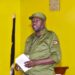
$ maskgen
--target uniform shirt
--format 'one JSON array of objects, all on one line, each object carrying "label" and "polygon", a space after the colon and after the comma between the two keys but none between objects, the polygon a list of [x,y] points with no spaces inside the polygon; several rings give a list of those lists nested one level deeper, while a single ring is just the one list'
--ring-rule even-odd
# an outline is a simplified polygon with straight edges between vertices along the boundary
[{"label": "uniform shirt", "polygon": [[37,35],[34,33],[28,37],[26,44],[25,50],[25,54],[29,55],[30,60],[34,60],[48,58],[48,57],[52,58],[55,62],[54,64],[43,65],[39,65],[34,67],[31,67],[33,68],[26,72],[26,73],[30,75],[54,75],[55,74],[54,71],[55,64],[59,62],[60,60],[60,47],[58,39],[55,33],[51,31],[46,30],[48,29],[43,29],[41,32],[41,36],[37,37],[39,36],[35,36]]}]

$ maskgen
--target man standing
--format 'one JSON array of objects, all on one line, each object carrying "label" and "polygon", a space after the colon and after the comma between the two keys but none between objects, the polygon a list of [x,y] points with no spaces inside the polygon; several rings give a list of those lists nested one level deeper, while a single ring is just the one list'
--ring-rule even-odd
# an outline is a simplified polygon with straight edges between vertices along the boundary
[{"label": "man standing", "polygon": [[30,61],[27,61],[25,64],[25,66],[31,68],[29,67],[33,67],[31,69],[27,71],[25,75],[27,74],[28,75],[55,75],[54,68],[56,63],[57,64],[60,60],[60,47],[58,39],[55,33],[46,29],[45,24],[46,20],[46,16],[42,13],[33,13],[35,14],[31,14],[33,15],[28,18],[31,20],[33,31],[34,29],[34,33],[31,34],[28,38],[26,44],[25,50],[25,54],[29,55]]}]

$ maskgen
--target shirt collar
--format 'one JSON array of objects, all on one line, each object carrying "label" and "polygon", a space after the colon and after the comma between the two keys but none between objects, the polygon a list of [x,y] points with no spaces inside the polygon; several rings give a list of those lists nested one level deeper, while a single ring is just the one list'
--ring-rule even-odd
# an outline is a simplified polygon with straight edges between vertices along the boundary
[{"label": "shirt collar", "polygon": [[41,36],[42,35],[46,33],[47,31],[47,29],[45,27],[44,29],[40,31]]},{"label": "shirt collar", "polygon": [[[47,29],[45,28],[40,31],[40,36],[39,37],[43,35],[47,32]],[[36,35],[36,37],[37,37],[37,36]]]}]

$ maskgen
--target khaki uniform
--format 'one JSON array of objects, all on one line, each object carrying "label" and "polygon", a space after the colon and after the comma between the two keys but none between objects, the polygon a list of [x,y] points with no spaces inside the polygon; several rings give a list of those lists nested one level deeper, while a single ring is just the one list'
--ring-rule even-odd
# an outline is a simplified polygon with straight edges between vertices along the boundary
[{"label": "khaki uniform", "polygon": [[33,68],[26,72],[28,75],[54,75],[55,73],[54,72],[54,68],[56,63],[58,63],[60,60],[60,48],[58,39],[55,33],[51,31],[46,30],[48,29],[43,29],[41,32],[41,36],[39,37],[36,36],[34,32],[27,40],[26,45],[25,54],[29,55],[29,57],[31,60],[42,59],[50,57],[51,58],[56,62],[55,64],[51,64],[47,65],[40,65],[33,67],[31,67]]}]

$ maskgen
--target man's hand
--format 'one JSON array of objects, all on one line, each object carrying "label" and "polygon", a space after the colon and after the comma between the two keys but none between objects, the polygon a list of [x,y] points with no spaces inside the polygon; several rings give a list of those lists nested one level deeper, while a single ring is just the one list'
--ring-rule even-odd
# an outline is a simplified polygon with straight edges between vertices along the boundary
[{"label": "man's hand", "polygon": [[45,65],[54,64],[56,62],[50,58],[45,58],[45,59],[33,60],[25,62],[25,66],[29,68],[32,67],[39,65]]},{"label": "man's hand", "polygon": [[29,68],[32,67],[36,66],[37,65],[37,61],[36,60],[33,60],[25,62],[25,66]]},{"label": "man's hand", "polygon": [[16,63],[15,66],[15,70],[18,71],[21,69]]}]

